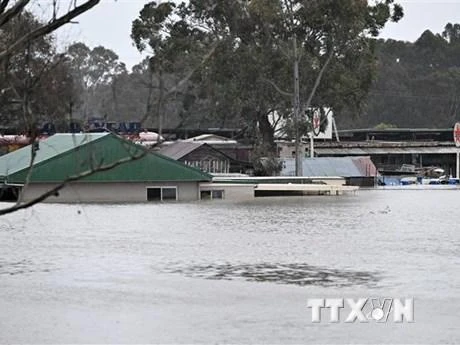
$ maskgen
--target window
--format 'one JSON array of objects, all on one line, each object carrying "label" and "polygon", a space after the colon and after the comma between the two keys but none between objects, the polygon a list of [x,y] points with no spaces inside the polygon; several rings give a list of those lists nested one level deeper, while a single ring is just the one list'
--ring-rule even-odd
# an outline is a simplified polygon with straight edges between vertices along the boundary
[{"label": "window", "polygon": [[200,193],[200,199],[203,200],[209,200],[220,199],[224,199],[224,190],[201,190]]},{"label": "window", "polygon": [[175,187],[165,187],[167,188],[162,188],[162,200],[175,200],[177,199],[176,195],[177,195]]},{"label": "window", "polygon": [[147,200],[150,201],[161,201],[161,188],[147,188]]},{"label": "window", "polygon": [[211,195],[211,191],[209,190],[202,190],[200,193],[200,199],[203,200],[211,200],[212,196]]},{"label": "window", "polygon": [[212,190],[212,191],[211,195],[212,199],[223,199],[224,197],[224,191],[222,190]]},{"label": "window", "polygon": [[150,187],[148,188],[147,189],[147,201],[160,201],[173,200],[177,200],[177,187]]}]

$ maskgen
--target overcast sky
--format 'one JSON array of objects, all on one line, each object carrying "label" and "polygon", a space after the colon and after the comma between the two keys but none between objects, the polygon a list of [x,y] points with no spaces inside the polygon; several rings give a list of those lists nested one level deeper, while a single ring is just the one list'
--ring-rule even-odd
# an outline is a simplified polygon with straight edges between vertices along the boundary
[{"label": "overcast sky", "polygon": [[[132,45],[130,35],[131,23],[138,15],[144,4],[150,0],[102,0],[100,4],[90,11],[78,18],[79,24],[68,27],[59,33],[59,41],[70,43],[74,41],[83,41],[89,46],[101,45],[114,51],[120,56],[120,60],[126,63],[129,68],[140,61],[142,57]],[[441,33],[447,22],[460,23],[460,0],[429,1],[423,0],[396,1],[403,6],[405,14],[403,19],[397,24],[389,23],[380,36],[387,38],[392,38],[400,40],[415,41],[424,30],[429,29],[435,33]]]}]

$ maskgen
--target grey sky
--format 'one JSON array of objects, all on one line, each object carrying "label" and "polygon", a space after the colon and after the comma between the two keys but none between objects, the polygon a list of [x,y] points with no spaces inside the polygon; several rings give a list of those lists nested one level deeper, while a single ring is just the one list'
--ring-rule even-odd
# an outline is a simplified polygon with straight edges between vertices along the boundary
[{"label": "grey sky", "polygon": [[[123,62],[129,67],[139,62],[142,57],[132,45],[130,37],[131,22],[137,17],[144,4],[150,0],[102,0],[101,4],[79,18],[79,24],[62,30],[59,35],[60,43],[67,42],[82,41],[91,46],[102,45],[115,51]],[[396,0],[404,7],[405,17],[397,24],[391,23],[384,29],[381,36],[385,38],[392,38],[402,40],[413,41],[417,39],[426,28],[436,33],[440,33],[447,22],[460,23],[460,0],[442,1],[405,0],[407,1]]]}]

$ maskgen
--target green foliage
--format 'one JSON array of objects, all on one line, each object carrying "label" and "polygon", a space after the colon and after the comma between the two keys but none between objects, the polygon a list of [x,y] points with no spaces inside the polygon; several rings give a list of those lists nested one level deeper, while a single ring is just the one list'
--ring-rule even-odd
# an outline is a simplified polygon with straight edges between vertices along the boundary
[{"label": "green foliage", "polygon": [[67,54],[75,87],[78,91],[77,96],[72,99],[72,102],[75,106],[73,116],[78,118],[99,117],[104,116],[108,118],[117,119],[118,113],[118,105],[119,99],[118,94],[122,84],[117,80],[127,73],[124,63],[120,62],[118,57],[112,50],[99,46],[92,49],[80,42],[76,42],[67,48]]},{"label": "green foliage", "polygon": [[[293,83],[293,62],[298,58],[293,52],[293,38],[297,40],[300,59],[300,82],[302,103],[309,99],[312,107],[340,109],[345,107],[359,109],[370,86],[375,68],[374,45],[368,37],[377,34],[389,20],[398,21],[402,16],[402,8],[391,0],[373,2],[349,0],[330,0],[314,1],[292,0],[285,1],[275,0],[230,1],[224,0],[191,0],[178,4],[171,1],[159,3],[154,1],[146,5],[133,23],[131,36],[137,48],[151,53],[153,73],[175,73],[186,70],[193,71],[189,80],[184,85],[183,110],[181,114],[185,117],[200,108],[202,117],[220,118],[224,124],[230,121],[243,125],[255,140],[256,151],[267,157],[275,156],[274,127],[268,120],[268,116],[275,112],[289,122],[292,117]],[[218,44],[211,57],[203,63],[202,58],[213,45]]]},{"label": "green foliage", "polygon": [[[46,121],[59,121],[68,113],[69,105],[68,101],[72,96],[74,91],[68,63],[65,56],[56,52],[55,43],[51,36],[45,36],[28,43],[27,48],[14,54],[3,60],[2,68],[0,70],[0,121],[2,126],[15,127],[21,131],[28,132],[35,130],[36,126]],[[43,24],[29,12],[24,12],[13,18],[1,28],[0,45],[0,50],[4,50],[27,33],[39,27]]]},{"label": "green foliage", "polygon": [[453,24],[449,23],[442,34],[435,34],[428,30],[424,31],[414,43],[391,40],[380,40],[376,42],[378,61],[378,72],[377,77],[366,100],[367,106],[362,116],[353,119],[348,121],[344,116],[339,119],[339,127],[344,128],[374,127],[380,123],[390,123],[398,127],[407,127],[448,128],[460,119],[460,66],[458,57],[460,56],[460,24]]},{"label": "green foliage", "polygon": [[173,12],[175,5],[173,2],[162,2],[158,3],[154,1],[144,6],[140,13],[139,18],[133,21],[132,28],[132,32],[131,36],[138,50],[142,52],[149,48],[151,49],[154,54],[159,52],[160,48],[163,41],[162,37],[169,28],[167,23],[164,23]]}]

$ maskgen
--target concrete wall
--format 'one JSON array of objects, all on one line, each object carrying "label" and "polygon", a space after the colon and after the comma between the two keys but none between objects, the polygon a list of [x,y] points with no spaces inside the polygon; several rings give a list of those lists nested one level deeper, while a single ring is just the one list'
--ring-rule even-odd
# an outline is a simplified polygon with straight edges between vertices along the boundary
[{"label": "concrete wall", "polygon": [[222,199],[235,201],[250,200],[254,199],[255,194],[254,192],[255,184],[233,184],[227,183],[229,184],[223,183],[200,183],[200,191],[224,190],[224,198]]},{"label": "concrete wall", "polygon": [[[81,202],[147,202],[147,187],[173,186],[177,187],[177,195],[179,201],[193,201],[199,199],[199,191],[198,182],[135,183],[91,183],[77,182],[69,185],[60,190],[58,196],[53,196],[47,199],[46,202],[60,202],[64,203]],[[32,184],[25,189],[23,201],[27,201],[36,198],[54,187],[54,184]]]},{"label": "concrete wall", "polygon": [[[279,142],[277,143],[277,147],[279,154],[280,159],[287,158],[295,158],[295,143],[293,142]],[[305,144],[301,144],[300,147],[301,154],[300,155],[301,157],[305,157],[308,151],[307,149],[307,145]]]}]

